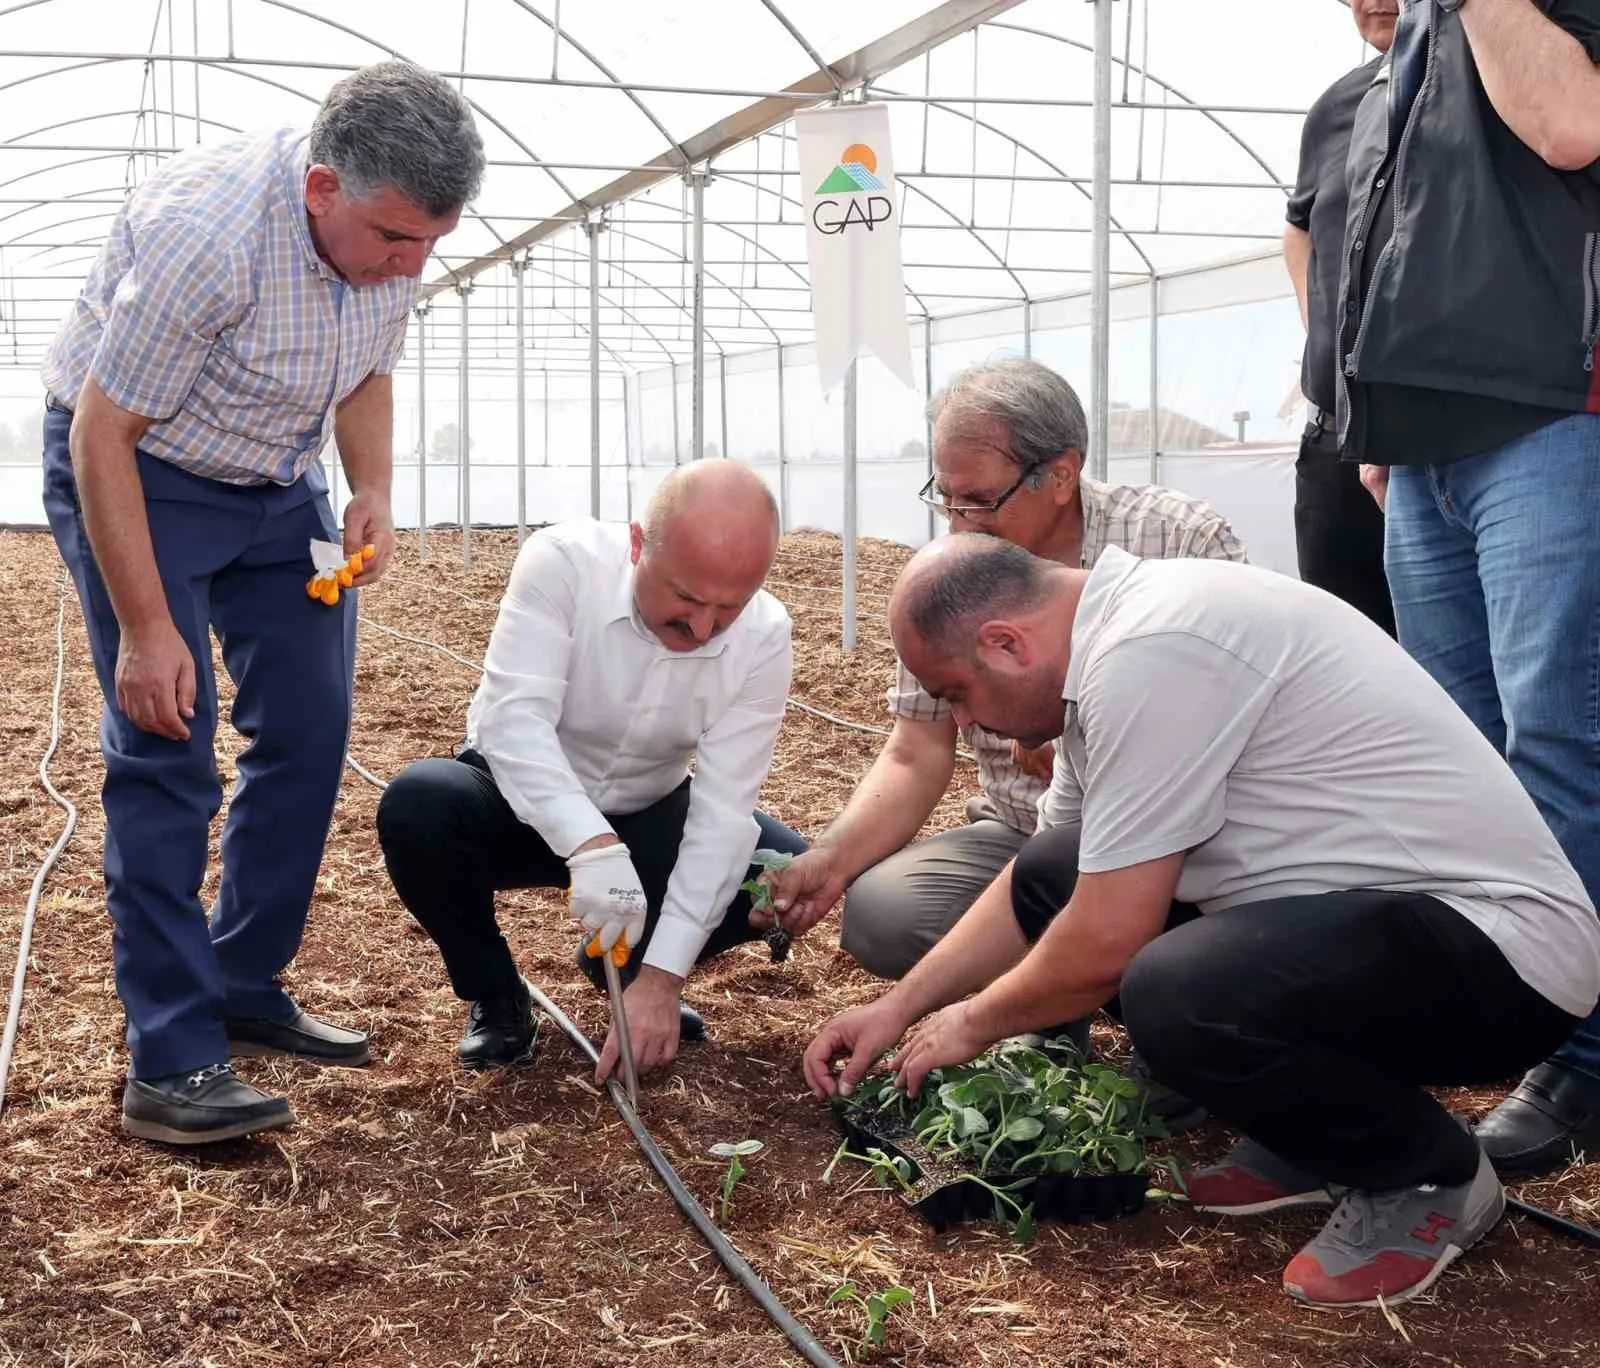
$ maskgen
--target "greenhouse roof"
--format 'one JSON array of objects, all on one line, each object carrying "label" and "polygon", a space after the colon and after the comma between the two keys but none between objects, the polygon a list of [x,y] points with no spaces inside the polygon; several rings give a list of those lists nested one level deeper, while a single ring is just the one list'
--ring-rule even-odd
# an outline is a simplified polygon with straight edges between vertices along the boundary
[{"label": "greenhouse roof", "polygon": [[[713,354],[808,340],[812,331],[791,111],[809,104],[863,96],[889,103],[901,204],[908,314],[934,318],[1083,292],[1090,283],[1093,5],[1049,0],[733,0],[449,0],[408,6],[380,0],[203,0],[24,0],[0,4],[0,351],[7,366],[35,367],[128,192],[173,152],[249,129],[308,122],[331,82],[350,69],[395,54],[446,72],[473,102],[491,159],[482,194],[457,232],[441,242],[425,276],[430,297],[473,283],[472,307],[438,319],[453,335],[464,312],[473,357],[502,362],[513,353],[518,285],[527,319],[524,341],[549,358],[588,355],[590,245],[585,224],[596,227],[599,332],[607,368],[633,370],[684,360],[692,353],[692,178],[704,172],[704,333]],[[1346,8],[1331,0],[1118,0],[1114,20],[1111,272],[1114,283],[1170,274],[1272,248],[1280,237],[1304,108],[1332,79],[1366,57]]]}]

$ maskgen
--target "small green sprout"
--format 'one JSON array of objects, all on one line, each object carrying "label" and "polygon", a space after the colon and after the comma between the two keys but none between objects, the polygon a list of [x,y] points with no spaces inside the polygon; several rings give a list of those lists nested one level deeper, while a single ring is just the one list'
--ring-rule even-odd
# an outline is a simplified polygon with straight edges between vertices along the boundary
[{"label": "small green sprout", "polygon": [[[765,879],[759,876],[743,883],[740,888],[751,895],[751,910],[769,912],[773,906],[770,887]],[[787,867],[795,857],[789,853],[764,848],[754,851],[749,862],[765,871],[778,871]]]},{"label": "small green sprout", "polygon": [[834,1290],[827,1300],[829,1305],[845,1302],[854,1305],[863,1319],[863,1333],[857,1348],[863,1352],[871,1348],[880,1348],[886,1343],[888,1319],[895,1309],[912,1302],[913,1294],[908,1288],[896,1285],[881,1292],[863,1294],[853,1282],[847,1281]]},{"label": "small green sprout", "polygon": [[756,1154],[765,1148],[764,1143],[754,1139],[748,1139],[738,1142],[721,1142],[710,1146],[709,1151],[714,1157],[726,1159],[730,1162],[721,1184],[721,1217],[724,1223],[728,1220],[734,1191],[748,1171],[741,1160]]}]

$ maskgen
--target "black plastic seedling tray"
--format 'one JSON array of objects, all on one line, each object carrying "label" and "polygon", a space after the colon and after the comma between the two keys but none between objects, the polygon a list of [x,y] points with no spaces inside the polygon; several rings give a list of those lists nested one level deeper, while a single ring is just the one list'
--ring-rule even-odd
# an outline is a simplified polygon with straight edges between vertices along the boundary
[{"label": "black plastic seedling tray", "polygon": [[[901,1197],[939,1233],[961,1222],[995,1218],[997,1199],[986,1188],[969,1180],[973,1171],[964,1165],[930,1154],[902,1119],[883,1115],[862,1115],[856,1107],[837,1107],[834,1113],[852,1150],[861,1154],[874,1147],[911,1165],[911,1192],[901,1191]],[[1149,1175],[1142,1170],[1133,1173],[1104,1175],[1048,1175],[1031,1178],[1011,1187],[1003,1175],[989,1175],[988,1180],[1005,1191],[1021,1207],[1032,1206],[1035,1220],[1050,1219],[1065,1222],[1105,1221],[1139,1212],[1145,1203]]]}]

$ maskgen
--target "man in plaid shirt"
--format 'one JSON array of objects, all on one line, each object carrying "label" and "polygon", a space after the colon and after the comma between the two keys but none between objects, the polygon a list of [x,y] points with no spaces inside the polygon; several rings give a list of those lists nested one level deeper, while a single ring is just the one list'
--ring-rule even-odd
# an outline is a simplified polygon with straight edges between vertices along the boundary
[{"label": "man in plaid shirt", "polygon": [[[893,734],[844,809],[808,851],[771,880],[782,925],[798,935],[821,919],[849,889],[842,916],[841,943],[864,968],[881,977],[899,979],[931,949],[1020,850],[1037,825],[1037,803],[1048,787],[1054,760],[1052,745],[1033,752],[976,725],[959,732],[977,758],[981,795],[967,803],[967,825],[912,843],[951,783],[959,731],[946,703],[933,699],[901,665],[888,695]],[[1089,569],[1109,545],[1146,558],[1196,557],[1245,561],[1245,551],[1224,516],[1203,502],[1158,486],[1111,486],[1081,475],[1087,432],[1081,401],[1063,377],[1031,359],[981,364],[957,375],[931,402],[934,473],[921,495],[955,530],[988,532],[1062,564]]]},{"label": "man in plaid shirt", "polygon": [[[332,604],[307,598],[312,538],[375,550],[354,585],[376,581],[391,556],[392,379],[426,259],[478,190],[485,158],[466,100],[437,77],[405,62],[383,62],[335,84],[308,134],[288,130],[197,149],[171,160],[129,197],[43,365],[45,502],[53,534],[78,588],[103,699],[106,900],[115,924],[114,961],[132,1061],[123,1099],[123,1129],[142,1138],[196,1145],[291,1123],[289,1106],[238,1079],[229,1056],[277,1054],[348,1066],[368,1061],[366,1035],[311,1018],[284,991],[279,976],[298,950],[342,771],[354,684],[355,594]],[[198,896],[207,865],[209,823],[222,802],[213,742],[218,710],[210,639],[214,630],[236,689],[231,722],[248,740],[221,840],[223,872],[209,920]],[[332,435],[353,489],[340,532],[318,456]]]}]

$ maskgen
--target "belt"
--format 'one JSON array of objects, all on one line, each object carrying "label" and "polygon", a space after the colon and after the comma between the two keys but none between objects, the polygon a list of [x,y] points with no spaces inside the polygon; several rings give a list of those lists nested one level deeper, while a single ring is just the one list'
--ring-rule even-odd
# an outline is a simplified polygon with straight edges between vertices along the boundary
[{"label": "belt", "polygon": [[1308,423],[1320,432],[1327,432],[1332,431],[1335,425],[1335,415],[1321,408],[1314,403],[1308,405]]},{"label": "belt", "polygon": [[73,409],[60,401],[54,394],[47,391],[46,396],[46,408],[52,410],[72,415]]}]

